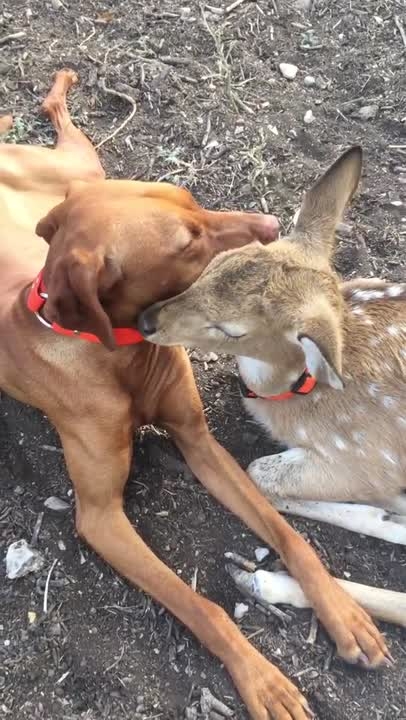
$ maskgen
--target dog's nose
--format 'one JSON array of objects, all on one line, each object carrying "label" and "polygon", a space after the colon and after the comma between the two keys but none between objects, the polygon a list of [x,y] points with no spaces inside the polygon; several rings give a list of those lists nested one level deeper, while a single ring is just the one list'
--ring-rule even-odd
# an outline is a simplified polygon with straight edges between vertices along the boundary
[{"label": "dog's nose", "polygon": [[157,319],[156,312],[153,308],[149,308],[141,313],[138,318],[137,325],[138,329],[144,337],[150,336],[156,333],[157,329]]}]

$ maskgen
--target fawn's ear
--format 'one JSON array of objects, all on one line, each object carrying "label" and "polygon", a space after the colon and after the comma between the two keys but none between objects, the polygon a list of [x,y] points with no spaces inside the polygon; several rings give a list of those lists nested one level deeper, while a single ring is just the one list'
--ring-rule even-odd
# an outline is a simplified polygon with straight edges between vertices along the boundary
[{"label": "fawn's ear", "polygon": [[313,376],[317,378],[319,382],[324,383],[339,391],[345,387],[341,376],[342,370],[342,341],[339,323],[337,315],[326,299],[319,299],[313,307],[310,315],[304,314],[302,326],[298,334],[298,338],[305,356],[306,367]]},{"label": "fawn's ear", "polygon": [[334,243],[334,235],[337,224],[341,221],[345,207],[352,197],[358,185],[362,167],[362,151],[359,146],[355,146],[344,153],[326,172],[305,195],[293,232],[289,239],[298,243],[309,252],[329,257],[333,249]]}]

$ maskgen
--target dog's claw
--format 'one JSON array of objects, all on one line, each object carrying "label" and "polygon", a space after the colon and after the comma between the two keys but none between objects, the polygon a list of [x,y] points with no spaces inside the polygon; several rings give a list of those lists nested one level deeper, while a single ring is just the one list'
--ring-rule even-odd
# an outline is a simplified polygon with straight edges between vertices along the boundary
[{"label": "dog's claw", "polygon": [[306,702],[305,708],[304,708],[306,712],[310,719],[310,720],[314,720],[315,716],[316,718],[315,714],[308,704]]},{"label": "dog's claw", "polygon": [[370,663],[369,659],[365,653],[361,653],[358,658],[358,663],[364,667],[369,668],[370,668]]}]

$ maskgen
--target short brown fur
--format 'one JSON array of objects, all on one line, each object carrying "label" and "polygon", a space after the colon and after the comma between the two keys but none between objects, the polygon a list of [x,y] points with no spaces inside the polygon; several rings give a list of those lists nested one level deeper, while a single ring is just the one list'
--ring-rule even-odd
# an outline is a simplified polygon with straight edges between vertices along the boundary
[{"label": "short brown fur", "polygon": [[293,575],[299,580],[344,658],[374,667],[388,659],[387,646],[368,616],[335,584],[309,546],[264,499],[246,475],[208,431],[189,362],[183,348],[160,348],[146,342],[110,352],[102,345],[93,345],[80,339],[63,337],[44,327],[27,308],[26,299],[30,284],[45,262],[44,277],[49,295],[42,317],[69,327],[97,333],[110,350],[114,347],[113,326],[132,325],[141,308],[186,289],[217,252],[255,240],[269,241],[275,234],[275,219],[239,213],[211,213],[200,208],[187,191],[167,185],[104,180],[104,172],[90,141],[71,123],[64,96],[77,77],[70,71],[60,71],[43,107],[59,133],[56,149],[5,145],[0,147],[0,177],[2,302],[0,306],[0,385],[9,395],[40,408],[52,421],[60,435],[76,498],[76,521],[79,534],[120,573],[164,604],[226,665],[254,720],[306,720],[307,703],[297,689],[248,642],[223,609],[196,593],[152,553],[132,527],[123,511],[123,493],[131,460],[134,430],[141,425],[154,422],[167,428],[197,478],[225,505],[279,552]]},{"label": "short brown fur", "polygon": [[[406,514],[405,478],[406,462],[404,435],[406,424],[406,285],[386,283],[379,279],[357,279],[343,284],[330,265],[335,228],[358,183],[361,170],[361,153],[357,147],[343,155],[306,195],[293,233],[264,249],[258,245],[230,251],[215,258],[195,284],[181,295],[146,311],[147,321],[158,330],[148,339],[166,344],[180,343],[237,355],[242,378],[258,396],[268,396],[286,391],[308,365],[318,379],[318,387],[306,397],[295,397],[285,402],[251,399],[245,401],[248,411],[272,432],[272,436],[298,452],[261,458],[252,464],[248,472],[267,497],[368,503]],[[243,337],[226,337],[229,328]]]}]

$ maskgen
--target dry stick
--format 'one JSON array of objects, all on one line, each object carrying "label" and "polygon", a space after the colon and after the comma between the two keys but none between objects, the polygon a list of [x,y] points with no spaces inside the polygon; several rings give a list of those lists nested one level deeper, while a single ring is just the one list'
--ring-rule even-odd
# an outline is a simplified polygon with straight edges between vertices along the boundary
[{"label": "dry stick", "polygon": [[394,21],[400,33],[404,45],[406,48],[406,32],[400,19],[399,16],[394,16]]},{"label": "dry stick", "polygon": [[318,620],[316,615],[313,611],[312,613],[310,625],[309,634],[306,640],[306,644],[314,645],[316,641],[318,628]]},{"label": "dry stick", "polygon": [[4,36],[0,38],[0,45],[2,45],[12,40],[21,38],[26,36],[26,32],[22,31],[12,33]]},{"label": "dry stick", "polygon": [[47,577],[45,586],[43,604],[43,610],[44,614],[47,614],[48,610],[48,597],[49,585],[52,573],[55,567],[58,562],[58,558],[56,558],[52,564]]},{"label": "dry stick", "polygon": [[99,86],[103,91],[105,93],[124,100],[131,105],[132,109],[130,113],[124,121],[108,136],[103,140],[94,146],[96,150],[114,138],[118,133],[122,131],[127,124],[131,121],[135,114],[137,109],[136,103],[134,99],[129,95],[106,86],[105,79],[101,78],[99,81]]},{"label": "dry stick", "polygon": [[234,10],[238,7],[244,2],[247,0],[235,0],[235,1],[225,8],[224,13],[227,14],[231,13]]},{"label": "dry stick", "polygon": [[44,515],[44,512],[40,512],[38,515],[34,528],[33,533],[31,539],[31,546],[34,547],[37,545],[38,539],[42,524]]}]

